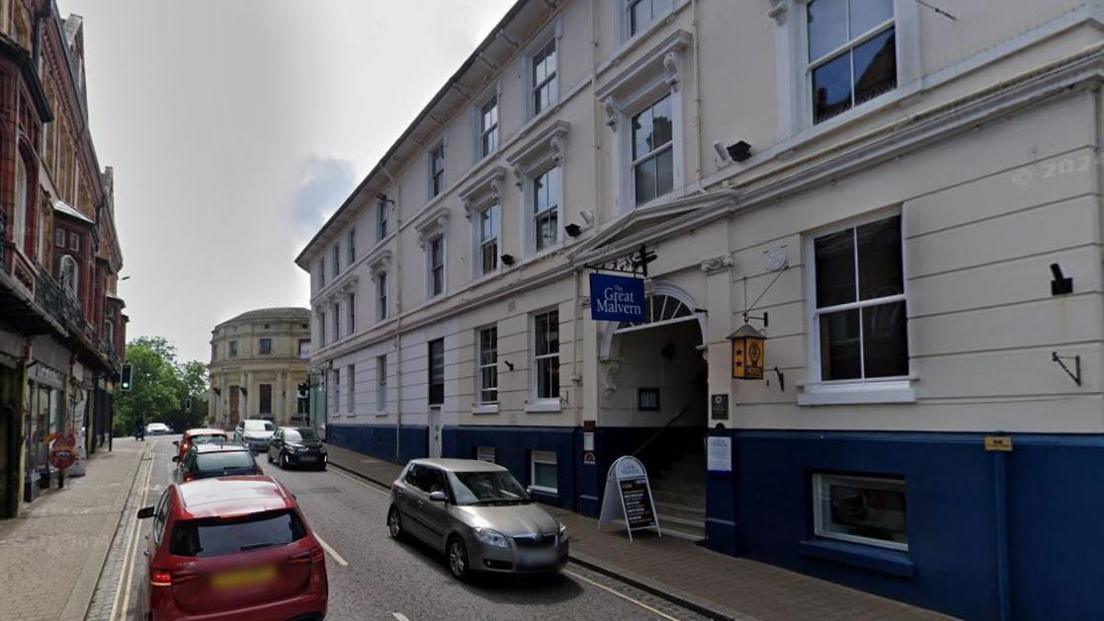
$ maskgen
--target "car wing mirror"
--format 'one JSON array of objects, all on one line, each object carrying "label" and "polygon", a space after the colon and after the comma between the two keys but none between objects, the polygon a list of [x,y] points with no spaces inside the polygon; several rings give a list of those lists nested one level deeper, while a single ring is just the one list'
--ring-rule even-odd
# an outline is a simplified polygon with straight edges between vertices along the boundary
[{"label": "car wing mirror", "polygon": [[447,495],[442,491],[434,491],[429,494],[429,500],[436,502],[447,502]]},{"label": "car wing mirror", "polygon": [[180,456],[177,455],[172,457],[172,461],[175,462],[180,462]]},{"label": "car wing mirror", "polygon": [[172,441],[172,444],[175,446],[179,446],[179,441]]},{"label": "car wing mirror", "polygon": [[138,519],[144,519],[153,517],[155,509],[156,508],[152,506],[148,506],[142,508],[138,510],[137,515]]}]

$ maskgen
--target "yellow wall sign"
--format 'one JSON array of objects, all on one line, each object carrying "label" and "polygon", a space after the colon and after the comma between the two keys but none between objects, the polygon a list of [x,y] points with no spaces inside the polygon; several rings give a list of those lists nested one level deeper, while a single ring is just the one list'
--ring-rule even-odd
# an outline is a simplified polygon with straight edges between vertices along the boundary
[{"label": "yellow wall sign", "polygon": [[1008,452],[1013,450],[1012,438],[1009,436],[986,436],[984,439],[984,447],[986,451]]},{"label": "yellow wall sign", "polygon": [[765,337],[752,326],[746,324],[738,329],[728,337],[732,343],[732,377],[737,379],[754,380],[763,379],[763,371],[765,364]]}]

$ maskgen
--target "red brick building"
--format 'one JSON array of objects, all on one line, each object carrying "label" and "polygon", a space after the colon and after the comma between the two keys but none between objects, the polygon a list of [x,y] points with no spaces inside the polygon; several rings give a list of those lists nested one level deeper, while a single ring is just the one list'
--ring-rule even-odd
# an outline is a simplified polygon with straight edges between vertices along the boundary
[{"label": "red brick building", "polygon": [[81,16],[61,17],[53,0],[0,0],[0,518],[14,514],[20,502],[29,502],[49,484],[52,472],[47,457],[52,434],[75,434],[87,452],[97,451],[110,443],[114,386],[119,374],[125,342],[125,303],[114,293],[123,259],[115,228],[112,168],[101,168],[89,131],[84,58],[84,34]]}]

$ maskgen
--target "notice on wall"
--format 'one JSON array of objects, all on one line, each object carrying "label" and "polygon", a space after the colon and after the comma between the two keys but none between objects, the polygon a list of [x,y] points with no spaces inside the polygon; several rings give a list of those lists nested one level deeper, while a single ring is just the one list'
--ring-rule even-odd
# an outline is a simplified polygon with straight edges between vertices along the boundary
[{"label": "notice on wall", "polygon": [[633,538],[633,531],[637,530],[653,528],[661,535],[649,481],[645,468],[639,460],[631,456],[623,456],[614,461],[609,470],[599,517],[599,528],[605,522],[623,519],[631,542]]},{"label": "notice on wall", "polygon": [[707,467],[708,471],[717,472],[732,472],[732,464],[731,438],[726,436],[709,436],[707,442]]}]

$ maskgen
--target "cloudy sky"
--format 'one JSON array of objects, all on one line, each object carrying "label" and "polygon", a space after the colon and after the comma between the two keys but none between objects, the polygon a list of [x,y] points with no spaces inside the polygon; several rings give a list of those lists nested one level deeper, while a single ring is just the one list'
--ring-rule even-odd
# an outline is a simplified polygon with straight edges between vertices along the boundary
[{"label": "cloudy sky", "polygon": [[245,310],[270,306],[308,306],[308,277],[293,262],[294,256],[506,11],[513,0],[58,0],[60,11],[84,16],[91,128],[101,165],[115,167],[117,221],[125,262],[123,273],[132,277],[118,287],[131,319],[127,336],[160,335],[176,344],[183,359],[208,359],[210,331],[215,324]]}]

